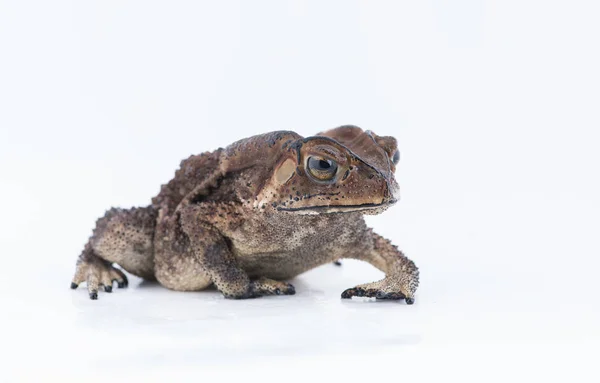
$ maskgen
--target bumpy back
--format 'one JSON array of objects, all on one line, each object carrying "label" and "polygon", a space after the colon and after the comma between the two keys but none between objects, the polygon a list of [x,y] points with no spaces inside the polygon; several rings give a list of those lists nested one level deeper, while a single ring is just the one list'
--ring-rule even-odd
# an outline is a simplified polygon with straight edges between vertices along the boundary
[{"label": "bumpy back", "polygon": [[151,200],[154,207],[167,210],[163,212],[173,212],[180,202],[197,186],[209,178],[218,174],[220,154],[223,150],[221,148],[213,152],[206,152],[199,155],[193,155],[186,159],[181,161],[180,167],[176,172],[174,178],[166,184],[162,185],[159,194]]}]

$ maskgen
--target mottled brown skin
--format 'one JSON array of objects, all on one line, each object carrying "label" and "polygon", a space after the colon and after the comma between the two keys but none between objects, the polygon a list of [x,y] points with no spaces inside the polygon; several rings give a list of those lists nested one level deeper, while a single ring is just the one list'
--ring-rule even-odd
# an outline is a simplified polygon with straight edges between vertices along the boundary
[{"label": "mottled brown skin", "polygon": [[284,281],[316,267],[344,258],[365,260],[386,274],[384,279],[345,290],[341,297],[363,296],[384,299],[403,299],[412,304],[418,284],[418,268],[388,241],[366,227],[362,214],[379,214],[397,201],[399,188],[393,176],[398,156],[395,138],[380,136],[353,126],[343,126],[307,139],[288,131],[271,132],[238,141],[226,148],[190,157],[182,162],[173,179],[166,184],[148,207],[128,209],[111,209],[97,223],[93,234],[78,260],[72,288],[86,281],[90,298],[97,299],[100,286],[111,293],[113,281],[123,288],[127,285],[127,278],[114,264],[143,279],[158,280],[164,287],[181,291],[198,291],[213,285],[227,298],[242,299],[265,295],[294,294],[295,288]]}]

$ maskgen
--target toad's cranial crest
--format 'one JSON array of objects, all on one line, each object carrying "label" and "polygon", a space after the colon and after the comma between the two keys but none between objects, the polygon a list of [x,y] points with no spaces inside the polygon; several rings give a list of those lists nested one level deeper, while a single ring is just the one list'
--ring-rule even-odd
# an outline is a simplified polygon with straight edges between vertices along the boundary
[{"label": "toad's cranial crest", "polygon": [[90,298],[97,299],[99,288],[110,293],[115,280],[120,288],[127,285],[126,275],[114,265],[145,279],[158,280],[164,287],[181,291],[198,291],[213,285],[228,298],[239,299],[270,295],[289,295],[295,293],[294,286],[282,281],[324,264],[344,258],[365,260],[385,273],[384,279],[345,290],[341,298],[361,296],[383,299],[402,299],[413,304],[419,276],[417,267],[392,244],[366,227],[363,215],[382,213],[399,199],[399,187],[393,175],[400,156],[394,137],[377,135],[354,126],[342,126],[307,138],[290,131],[277,131],[240,140],[223,149],[192,156],[182,161],[173,179],[163,186],[150,206],[130,209],[111,209],[97,221],[95,229],[78,260],[72,288],[86,281]]}]

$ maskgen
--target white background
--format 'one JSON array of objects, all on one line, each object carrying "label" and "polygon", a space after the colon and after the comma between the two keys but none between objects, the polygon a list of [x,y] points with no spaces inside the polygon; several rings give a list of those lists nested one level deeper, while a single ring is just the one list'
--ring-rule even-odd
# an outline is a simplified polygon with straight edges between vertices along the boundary
[{"label": "white background", "polygon": [[[297,1],[0,1],[0,380],[107,381],[111,378],[208,381],[215,379],[302,381],[308,379],[418,381],[425,379],[475,381],[536,381],[550,377],[581,381],[598,381],[599,327],[600,134],[600,11],[596,1]],[[421,268],[422,283],[415,304],[338,299],[343,289],[382,277],[368,264],[346,261],[342,268],[326,265],[294,280],[298,295],[229,302],[215,292],[176,293],[131,277],[131,286],[90,302],[84,289],[68,290],[76,259],[97,218],[109,207],[146,205],[173,174],[181,159],[257,133],[285,129],[308,135],[343,124],[353,124],[398,138],[402,159],[396,175],[402,191],[402,202],[380,216],[368,217],[368,223],[403,249]]]}]

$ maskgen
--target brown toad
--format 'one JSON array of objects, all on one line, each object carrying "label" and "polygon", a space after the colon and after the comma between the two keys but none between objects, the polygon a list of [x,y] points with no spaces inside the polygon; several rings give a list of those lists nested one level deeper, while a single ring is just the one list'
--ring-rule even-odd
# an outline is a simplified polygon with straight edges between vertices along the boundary
[{"label": "brown toad", "polygon": [[223,149],[192,156],[182,162],[173,179],[166,184],[148,207],[127,209],[111,209],[97,221],[95,230],[79,258],[71,287],[75,288],[85,280],[91,299],[97,299],[100,285],[109,293],[115,281],[120,288],[127,285],[126,275],[112,264],[117,264],[130,273],[149,280],[158,280],[164,287],[181,291],[201,291],[213,284],[228,298],[247,298],[276,294],[295,294],[295,287],[283,281],[316,267],[344,257],[367,261],[386,274],[384,279],[345,290],[341,297],[363,296],[384,299],[403,299],[413,304],[419,276],[417,266],[387,240],[367,228],[362,215],[381,213],[397,201],[399,189],[393,175],[399,156],[394,138],[380,136],[353,126],[343,126],[305,139],[291,131],[272,132],[241,140]]}]

